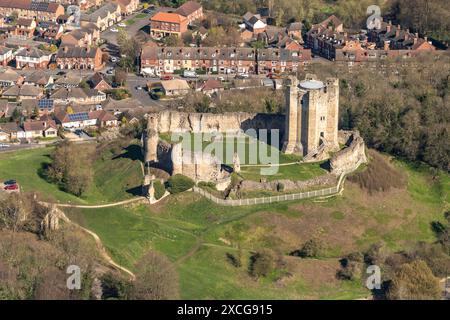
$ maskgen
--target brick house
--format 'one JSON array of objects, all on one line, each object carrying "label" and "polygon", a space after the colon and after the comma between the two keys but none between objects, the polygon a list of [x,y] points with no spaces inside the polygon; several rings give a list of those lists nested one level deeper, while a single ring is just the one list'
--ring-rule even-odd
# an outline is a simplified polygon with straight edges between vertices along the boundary
[{"label": "brick house", "polygon": [[50,97],[54,102],[56,104],[65,104],[74,103],[82,105],[93,104],[100,104],[106,100],[106,94],[98,90],[87,88],[80,88],[76,87],[72,88],[67,88],[61,87],[51,94]]},{"label": "brick house", "polygon": [[61,36],[61,47],[68,46],[89,47],[97,44],[100,37],[100,32],[98,28],[92,23],[92,26],[73,30]]},{"label": "brick house", "polygon": [[33,19],[21,18],[18,18],[15,26],[9,28],[8,36],[12,38],[16,38],[25,40],[33,38],[36,28],[37,25],[35,20]]},{"label": "brick house", "polygon": [[179,36],[187,31],[188,24],[189,22],[187,18],[181,15],[176,13],[158,12],[150,19],[150,33],[152,37],[160,39],[166,37],[170,35],[175,35]]},{"label": "brick house", "polygon": [[66,47],[61,47],[56,55],[56,64],[59,69],[82,69],[97,70],[102,67],[102,51],[98,47],[94,48],[85,47],[87,48],[80,47],[64,46]]},{"label": "brick house", "polygon": [[10,61],[14,59],[13,58],[12,49],[7,47],[1,46],[0,47],[0,64],[3,66],[7,66]]},{"label": "brick house", "polygon": [[105,92],[106,91],[112,89],[111,85],[107,82],[105,78],[101,73],[97,72],[93,75],[93,76],[89,78],[88,82],[91,88],[94,89]]},{"label": "brick house", "polygon": [[275,48],[266,49],[240,48],[228,47],[230,48],[208,47],[195,48],[187,47],[148,47],[142,50],[141,57],[141,73],[159,75],[165,73],[173,73],[178,70],[201,70],[205,72],[227,74],[269,72],[294,72],[306,61],[311,60],[311,55],[310,50],[291,50]]},{"label": "brick house", "polygon": [[116,0],[116,1],[119,5],[121,10],[121,14],[125,16],[129,15],[136,11],[138,11],[137,10],[139,6],[139,0]]},{"label": "brick house", "polygon": [[26,67],[37,69],[42,69],[47,68],[52,56],[52,53],[33,47],[31,48],[23,48],[17,52],[15,57],[16,59],[16,68],[19,69]]},{"label": "brick house", "polygon": [[0,0],[0,15],[5,16],[9,16],[14,13],[18,13],[18,18],[34,19],[38,19],[42,21],[56,21],[59,16],[64,15],[64,7],[60,4],[55,2],[51,2],[26,0]]},{"label": "brick house", "polygon": [[182,16],[186,17],[187,21],[188,19],[188,24],[190,24],[194,21],[199,20],[203,18],[203,7],[198,3],[194,1],[188,1],[181,6],[174,12]]}]

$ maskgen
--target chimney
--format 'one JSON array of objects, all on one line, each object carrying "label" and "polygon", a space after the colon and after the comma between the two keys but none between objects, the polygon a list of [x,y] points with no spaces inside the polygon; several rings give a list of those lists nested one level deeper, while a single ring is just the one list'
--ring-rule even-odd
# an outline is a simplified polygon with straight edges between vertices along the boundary
[{"label": "chimney", "polygon": [[388,41],[384,41],[384,45],[383,49],[386,50],[386,51],[390,49],[390,42]]}]

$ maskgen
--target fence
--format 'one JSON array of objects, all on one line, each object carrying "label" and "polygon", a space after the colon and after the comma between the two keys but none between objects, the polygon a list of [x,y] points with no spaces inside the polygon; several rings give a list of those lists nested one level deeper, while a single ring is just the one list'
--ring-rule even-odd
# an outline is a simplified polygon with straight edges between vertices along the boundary
[{"label": "fence", "polygon": [[243,199],[220,199],[214,196],[208,192],[200,188],[195,186],[193,189],[193,191],[198,193],[203,196],[217,204],[225,206],[241,206],[250,205],[267,204],[279,202],[288,201],[308,199],[319,197],[323,197],[338,194],[341,190],[346,174],[347,173],[342,173],[340,177],[336,186],[319,190],[305,192],[293,194],[288,194],[276,196],[255,198]]}]

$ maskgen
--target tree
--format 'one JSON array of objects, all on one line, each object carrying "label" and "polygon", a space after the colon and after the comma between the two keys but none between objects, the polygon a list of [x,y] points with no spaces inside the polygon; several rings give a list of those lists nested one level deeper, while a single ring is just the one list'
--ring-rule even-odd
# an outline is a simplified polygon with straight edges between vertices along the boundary
[{"label": "tree", "polygon": [[18,108],[16,106],[13,111],[10,118],[10,121],[15,121],[19,120],[22,115]]},{"label": "tree", "polygon": [[92,182],[92,162],[93,152],[92,147],[77,145],[67,142],[63,142],[57,146],[51,156],[52,162],[47,169],[46,173],[49,179],[59,185],[61,189],[77,196],[80,196],[88,189]]},{"label": "tree", "polygon": [[126,82],[127,78],[128,75],[126,71],[122,69],[118,69],[115,71],[114,80],[115,82],[121,86],[124,86]]},{"label": "tree", "polygon": [[441,289],[439,283],[439,279],[435,277],[425,262],[420,259],[408,264],[404,264],[398,272],[397,271],[391,280],[388,291],[388,298],[392,300],[425,300],[438,299],[442,298]]},{"label": "tree", "polygon": [[165,46],[172,47],[176,47],[183,46],[183,39],[182,39],[176,35],[169,35],[169,36],[164,38],[163,41]]},{"label": "tree", "polygon": [[318,257],[322,253],[323,247],[323,243],[319,239],[313,238],[304,243],[300,250],[297,250],[291,253],[291,255],[298,256],[304,258]]},{"label": "tree", "polygon": [[177,299],[179,295],[179,291],[178,276],[175,268],[168,258],[156,252],[150,251],[139,262],[136,267],[136,279],[133,284],[132,289],[132,295],[134,299],[147,300],[158,300]]}]

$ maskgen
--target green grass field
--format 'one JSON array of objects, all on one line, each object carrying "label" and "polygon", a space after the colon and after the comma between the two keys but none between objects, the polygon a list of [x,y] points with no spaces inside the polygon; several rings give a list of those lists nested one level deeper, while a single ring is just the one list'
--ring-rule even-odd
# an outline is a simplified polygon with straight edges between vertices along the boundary
[{"label": "green grass field", "polygon": [[[439,180],[431,180],[428,169],[417,169],[397,161],[397,167],[408,175],[408,185],[406,189],[373,195],[369,195],[355,184],[347,182],[344,194],[324,202],[302,201],[274,204],[270,206],[224,207],[218,206],[194,193],[186,193],[170,197],[157,205],[149,207],[143,206],[97,210],[71,210],[70,217],[98,233],[113,256],[118,262],[132,269],[141,256],[148,250],[157,250],[168,256],[176,265],[179,272],[182,299],[353,299],[369,295],[361,281],[346,282],[335,279],[339,258],[348,253],[366,249],[372,244],[382,241],[393,250],[409,249],[419,241],[434,241],[435,237],[430,227],[432,221],[443,220],[443,212],[448,206],[448,187],[450,179],[448,174],[441,173]],[[291,275],[281,282],[271,278],[256,280],[250,277],[247,271],[249,254],[261,248],[269,248],[284,255]],[[320,259],[299,259],[286,255],[315,234],[319,234],[327,246]],[[226,253],[236,253],[237,249],[230,237],[236,226],[240,226],[244,231],[241,241],[243,265],[238,269],[227,262]]]},{"label": "green grass field", "polygon": [[54,184],[50,183],[40,176],[40,172],[45,165],[51,162],[50,155],[53,149],[52,147],[48,147],[0,154],[0,180],[16,179],[21,186],[22,190],[26,192],[33,191],[37,192],[45,199],[53,199],[62,203],[97,204],[115,202],[131,198],[140,190],[140,186],[142,182],[142,173],[137,153],[137,148],[131,148],[131,152],[125,150],[122,155],[114,159],[114,155],[106,151],[102,159],[97,160],[94,164],[94,182],[86,194],[79,198],[61,190]]}]

